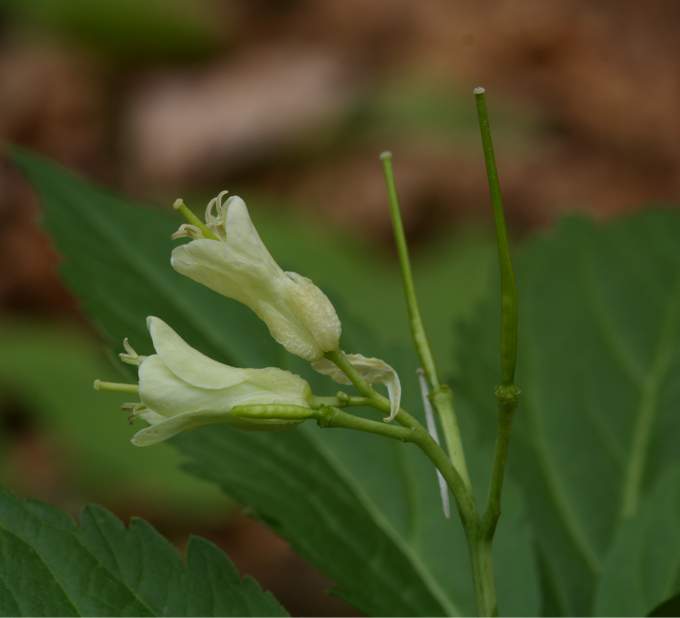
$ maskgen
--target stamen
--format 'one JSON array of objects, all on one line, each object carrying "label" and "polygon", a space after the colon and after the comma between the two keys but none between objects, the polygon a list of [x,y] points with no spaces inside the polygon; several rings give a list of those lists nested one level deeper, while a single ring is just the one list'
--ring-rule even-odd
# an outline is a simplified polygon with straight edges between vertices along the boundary
[{"label": "stamen", "polygon": [[[417,373],[421,391],[421,395],[426,419],[426,424],[428,432],[434,441],[439,445],[439,440],[437,428],[431,403],[429,397],[429,389],[423,368],[418,368]],[[446,518],[450,519],[450,508],[448,488],[445,480],[441,473],[437,470],[437,475],[443,512]]]},{"label": "stamen", "polygon": [[121,392],[133,393],[137,394],[139,391],[139,386],[136,384],[121,383],[107,382],[96,379],[93,384],[94,389],[98,391],[100,390],[104,391]]},{"label": "stamen", "polygon": [[130,365],[139,366],[146,357],[144,356],[140,356],[129,343],[128,337],[123,340],[123,345],[125,352],[118,355],[121,361],[125,363]]},{"label": "stamen", "polygon": [[[209,201],[205,213],[206,225],[219,225],[223,223],[224,211],[224,206],[223,201],[225,196],[229,193],[227,190],[223,190],[214,198]],[[216,214],[212,214],[214,210],[216,210]]]},{"label": "stamen", "polygon": [[217,236],[190,210],[181,198],[179,198],[173,203],[173,208],[182,214],[189,223],[193,225],[201,231],[204,238],[218,240]]},{"label": "stamen", "polygon": [[128,403],[121,404],[121,410],[128,412],[128,422],[132,425],[134,421],[140,413],[147,409],[143,403],[139,402],[132,402]]},{"label": "stamen", "polygon": [[226,219],[226,214],[227,210],[223,202],[225,197],[229,192],[225,190],[220,192],[217,196],[211,199],[208,203],[205,213],[205,218],[206,224],[217,237],[222,240],[226,240],[224,227]]},{"label": "stamen", "polygon": [[171,235],[171,238],[175,240],[181,238],[187,237],[192,239],[196,239],[203,238],[203,233],[197,226],[190,224],[181,224],[178,230]]},{"label": "stamen", "polygon": [[123,341],[123,346],[126,352],[130,355],[137,356],[136,352],[129,342],[129,340],[126,336]]}]

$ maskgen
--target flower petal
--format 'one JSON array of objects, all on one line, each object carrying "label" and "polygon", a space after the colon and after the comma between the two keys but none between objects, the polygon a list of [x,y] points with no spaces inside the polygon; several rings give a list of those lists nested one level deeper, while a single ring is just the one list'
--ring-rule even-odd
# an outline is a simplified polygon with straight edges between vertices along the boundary
[{"label": "flower petal", "polygon": [[245,376],[244,370],[220,363],[204,355],[190,346],[167,324],[159,318],[150,315],[147,319],[147,326],[156,352],[166,366],[177,376],[189,384],[206,389],[216,389],[227,388],[244,380]]},{"label": "flower petal", "polygon": [[237,196],[231,196],[226,203],[226,212],[225,225],[226,243],[232,247],[235,252],[248,257],[254,261],[263,262],[269,267],[278,271],[281,270],[272,257],[259,235],[250,217],[248,209],[243,199]]},{"label": "flower petal", "polygon": [[[347,354],[346,358],[351,364],[369,384],[381,383],[386,386],[390,402],[390,415],[383,420],[388,422],[393,420],[399,412],[401,396],[401,386],[398,374],[392,367],[380,359],[364,356],[360,354]],[[326,358],[322,358],[312,363],[313,368],[320,373],[328,376],[340,384],[351,384],[350,380],[336,365]]]},{"label": "flower petal", "polygon": [[[210,412],[192,412],[178,415],[155,423],[135,433],[130,441],[136,446],[150,446],[166,440],[182,432],[192,430],[205,425],[225,422],[240,429],[264,431],[278,431],[287,429],[299,424],[305,420],[257,419],[248,419]],[[152,417],[153,411],[147,411],[148,418]]]},{"label": "flower petal", "polygon": [[181,414],[170,418],[165,418],[161,421],[151,425],[135,433],[130,441],[136,446],[148,446],[159,443],[172,437],[181,432],[193,429],[203,425],[224,421],[224,415],[217,413],[193,412]]}]

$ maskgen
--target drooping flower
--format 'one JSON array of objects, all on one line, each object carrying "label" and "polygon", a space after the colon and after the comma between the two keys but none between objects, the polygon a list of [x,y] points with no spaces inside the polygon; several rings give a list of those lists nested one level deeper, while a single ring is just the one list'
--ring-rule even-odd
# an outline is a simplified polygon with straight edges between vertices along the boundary
[{"label": "drooping flower", "polygon": [[[309,361],[319,360],[324,354],[338,349],[341,332],[340,321],[332,304],[326,296],[311,280],[296,273],[283,271],[272,257],[260,238],[251,220],[245,203],[240,197],[233,196],[225,200],[227,191],[223,191],[207,205],[205,223],[183,224],[173,238],[190,237],[191,241],[174,249],[171,258],[171,264],[176,271],[227,297],[237,300],[250,308],[267,326],[273,338],[290,352]],[[177,201],[178,207],[183,207],[183,202]]]},{"label": "drooping flower", "polygon": [[[140,403],[128,404],[132,416],[144,419],[150,425],[135,434],[131,441],[138,446],[145,446],[161,442],[180,432],[211,423],[226,422],[247,429],[279,429],[298,422],[292,420],[243,418],[229,413],[237,406],[276,404],[308,408],[311,391],[306,381],[294,374],[277,368],[249,369],[236,368],[215,361],[192,348],[163,321],[155,317],[148,317],[147,325],[156,353],[146,357],[137,355],[126,340],[125,345],[126,352],[120,355],[123,361],[138,366],[139,386],[124,385],[116,390],[134,390],[139,393]],[[99,383],[105,389],[107,383]]]},{"label": "drooping flower", "polygon": [[[378,358],[366,357],[360,354],[346,354],[345,358],[352,366],[369,384],[380,383],[386,386],[390,403],[390,414],[384,420],[389,422],[395,418],[400,409],[401,393],[401,384],[398,374],[390,365]],[[312,363],[313,368],[320,373],[328,376],[340,384],[351,384],[350,380],[340,368],[328,359],[322,358]]]}]

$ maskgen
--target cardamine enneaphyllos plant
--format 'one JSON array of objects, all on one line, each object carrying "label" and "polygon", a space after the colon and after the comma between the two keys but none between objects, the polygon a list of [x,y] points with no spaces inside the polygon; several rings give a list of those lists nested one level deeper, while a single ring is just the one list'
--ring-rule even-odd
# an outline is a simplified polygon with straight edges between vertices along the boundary
[{"label": "cardamine enneaphyllos plant", "polygon": [[[172,238],[190,240],[174,248],[169,262],[177,272],[250,308],[266,325],[272,337],[289,352],[309,362],[314,370],[341,384],[354,386],[356,393],[340,392],[332,397],[313,392],[304,378],[278,368],[241,368],[224,365],[191,348],[161,317],[148,317],[147,326],[156,354],[140,357],[126,339],[121,360],[138,368],[138,385],[95,381],[95,389],[128,392],[139,399],[124,405],[132,420],[139,418],[149,424],[131,438],[135,446],[153,445],[186,430],[213,423],[228,423],[236,429],[282,430],[313,419],[322,427],[340,427],[414,444],[430,459],[442,481],[444,512],[448,507],[448,490],[452,493],[466,535],[478,612],[485,617],[498,614],[492,559],[492,545],[498,520],[512,419],[518,403],[519,390],[514,383],[517,341],[517,306],[515,285],[483,88],[475,90],[483,147],[496,226],[501,288],[500,382],[495,392],[498,402],[498,432],[487,505],[482,510],[475,501],[450,388],[441,382],[420,315],[401,218],[390,153],[381,154],[414,345],[419,358],[422,398],[428,422],[426,427],[401,406],[401,386],[398,374],[386,361],[341,351],[341,322],[328,297],[309,279],[296,273],[282,271],[256,232],[243,199],[222,192],[208,203],[203,221],[180,199],[173,205],[186,219]],[[372,420],[348,412],[354,407],[370,407],[380,414],[383,420]],[[440,447],[433,408],[436,412],[445,440]],[[385,385],[387,397],[375,390],[375,384]]]}]

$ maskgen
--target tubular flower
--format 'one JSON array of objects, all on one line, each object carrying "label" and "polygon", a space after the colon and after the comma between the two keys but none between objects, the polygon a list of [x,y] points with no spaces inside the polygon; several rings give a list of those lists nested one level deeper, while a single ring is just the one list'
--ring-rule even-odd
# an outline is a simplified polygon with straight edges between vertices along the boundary
[{"label": "tubular flower", "polygon": [[[311,280],[293,272],[284,272],[274,260],[260,238],[251,220],[245,203],[240,197],[233,196],[225,200],[226,190],[209,202],[205,215],[205,223],[183,224],[172,238],[190,237],[191,241],[172,250],[171,263],[176,271],[227,297],[237,300],[250,308],[267,326],[273,338],[290,352],[309,361],[320,359],[325,353],[338,349],[341,330],[341,324],[333,306],[327,297]],[[184,204],[178,199],[178,208]]]},{"label": "tubular flower", "polygon": [[[251,369],[236,368],[214,361],[192,348],[163,321],[155,317],[149,317],[146,323],[157,354],[145,357],[137,355],[126,340],[125,344],[126,353],[119,355],[123,361],[138,366],[139,384],[137,390],[141,402],[127,405],[132,417],[140,417],[151,425],[134,434],[132,441],[136,446],[147,446],[167,439],[180,432],[210,423],[225,422],[247,429],[278,429],[300,421],[277,419],[255,419],[241,418],[229,413],[237,406],[275,404],[308,408],[311,391],[306,381],[294,374],[277,368]],[[95,383],[95,387],[108,388],[106,383]]]}]

